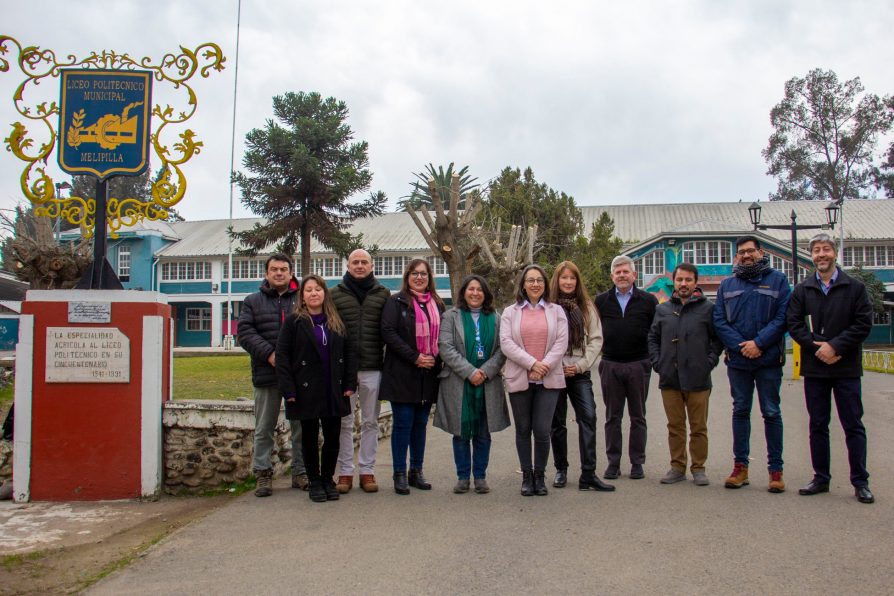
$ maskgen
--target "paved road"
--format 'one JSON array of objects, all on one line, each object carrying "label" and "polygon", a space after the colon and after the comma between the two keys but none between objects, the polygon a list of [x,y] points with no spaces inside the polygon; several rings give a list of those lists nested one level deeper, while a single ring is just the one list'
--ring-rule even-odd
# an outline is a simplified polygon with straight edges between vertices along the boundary
[{"label": "paved road", "polygon": [[833,481],[831,494],[801,498],[796,489],[811,479],[801,381],[783,382],[787,492],[778,496],[766,492],[765,450],[759,414],[754,412],[752,485],[736,491],[721,486],[731,468],[730,399],[722,365],[716,372],[709,423],[711,487],[696,487],[690,482],[663,487],[657,480],[668,468],[665,421],[654,378],[648,413],[650,432],[645,480],[618,479],[613,494],[552,489],[547,497],[521,497],[512,429],[495,435],[489,477],[493,492],[488,495],[452,495],[453,471],[449,436],[435,428],[428,432],[427,470],[435,490],[398,497],[388,486],[391,467],[388,441],[380,444],[379,480],[385,490],[371,496],[355,490],[336,503],[314,504],[304,494],[284,487],[265,500],[247,494],[206,518],[166,539],[133,565],[96,585],[91,594],[265,593],[581,593],[763,594],[770,593],[892,593],[894,540],[894,464],[888,456],[894,439],[894,384],[891,376],[869,373],[864,381],[871,484],[878,501],[873,505],[858,504],[849,485],[843,437],[838,426],[833,426]]}]

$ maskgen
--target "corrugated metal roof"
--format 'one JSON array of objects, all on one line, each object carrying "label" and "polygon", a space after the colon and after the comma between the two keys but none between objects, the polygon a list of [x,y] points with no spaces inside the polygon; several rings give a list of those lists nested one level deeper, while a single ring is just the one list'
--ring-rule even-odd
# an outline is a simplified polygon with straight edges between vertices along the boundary
[{"label": "corrugated metal roof", "polygon": [[[586,231],[605,211],[615,221],[615,234],[629,246],[663,233],[687,234],[720,232],[747,233],[752,230],[748,213],[749,202],[731,203],[694,203],[593,206],[581,206]],[[409,215],[405,213],[388,213],[378,217],[358,219],[350,228],[351,234],[363,233],[365,245],[378,245],[380,251],[423,252],[427,254],[430,250]],[[181,240],[160,250],[159,256],[170,258],[220,256],[228,254],[228,219],[167,223]],[[894,239],[894,199],[878,200],[856,200],[845,202],[844,215],[846,237],[865,241]],[[830,203],[821,201],[775,202],[762,202],[761,224],[789,224],[792,210],[797,212],[800,225],[826,223],[825,209]],[[244,231],[263,221],[260,217],[233,220],[233,230]],[[768,230],[764,232],[781,241],[789,241],[789,230]],[[318,241],[312,240],[311,251],[315,254],[330,253]],[[799,242],[807,242],[818,230],[799,231]]]},{"label": "corrugated metal roof", "polygon": [[[380,251],[430,251],[421,234],[407,213],[387,213],[378,217],[357,219],[349,229],[352,234],[362,233],[364,245],[379,245]],[[167,258],[176,257],[199,257],[228,255],[229,241],[227,232],[229,220],[182,221],[172,225],[182,240],[159,251],[159,255]],[[238,232],[247,230],[264,221],[262,218],[233,219],[233,229]],[[331,252],[315,239],[311,241],[311,252],[314,254]],[[238,242],[234,244],[234,250],[244,247]],[[268,252],[274,249],[272,245],[262,252]]]},{"label": "corrugated metal roof", "polygon": [[[752,230],[748,212],[751,202],[721,203],[691,203],[638,205],[581,206],[586,231],[605,211],[615,221],[615,234],[627,244],[633,244],[660,233],[673,230],[728,231],[739,229],[744,233]],[[862,240],[894,239],[894,199],[846,201],[843,210],[846,238],[856,238]],[[791,223],[791,214],[793,210],[797,213],[799,225],[826,224],[825,208],[829,206],[828,201],[772,201],[759,203],[762,207],[761,224],[784,225]],[[790,238],[789,230],[768,230],[765,233],[782,241]],[[806,230],[798,233],[798,242],[807,242],[818,230]],[[712,227],[711,222],[716,222],[718,227]]]}]

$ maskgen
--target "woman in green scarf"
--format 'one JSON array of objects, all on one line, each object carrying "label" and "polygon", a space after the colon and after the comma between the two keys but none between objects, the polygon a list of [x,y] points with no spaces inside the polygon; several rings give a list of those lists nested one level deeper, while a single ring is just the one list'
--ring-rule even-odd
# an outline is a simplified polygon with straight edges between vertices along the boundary
[{"label": "woman in green scarf", "polygon": [[471,488],[470,476],[474,476],[474,490],[481,495],[490,491],[486,478],[491,442],[491,434],[509,427],[509,415],[500,371],[505,361],[499,345],[499,332],[500,318],[494,311],[492,293],[486,281],[479,275],[470,275],[463,280],[456,306],[447,311],[442,318],[438,344],[440,355],[445,365],[440,375],[439,397],[434,422],[435,426],[453,435],[453,448],[458,480],[454,488],[454,493],[467,493]]}]

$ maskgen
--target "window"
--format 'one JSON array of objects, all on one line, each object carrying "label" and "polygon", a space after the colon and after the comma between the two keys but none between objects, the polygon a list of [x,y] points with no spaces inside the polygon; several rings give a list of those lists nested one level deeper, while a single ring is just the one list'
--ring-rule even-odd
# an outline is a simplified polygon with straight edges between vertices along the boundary
[{"label": "window", "polygon": [[666,274],[664,255],[664,250],[654,250],[634,262],[634,266],[637,273],[637,278],[636,283],[637,287],[644,287],[647,279]]},{"label": "window", "polygon": [[211,262],[189,262],[171,262],[162,264],[162,281],[206,280],[211,280]]},{"label": "window", "polygon": [[[771,267],[783,272],[787,277],[790,283],[794,282],[793,270],[791,260],[772,253],[768,253]],[[799,280],[804,280],[811,270],[803,266],[799,266]]]},{"label": "window", "polygon": [[684,262],[688,262],[696,265],[727,264],[732,263],[732,243],[725,241],[695,241],[684,243],[682,247],[682,258]]},{"label": "window", "polygon": [[845,246],[844,251],[843,267],[852,267],[857,265],[861,265],[867,268],[878,268],[894,266],[894,246]]},{"label": "window", "polygon": [[[265,269],[266,258],[262,259],[233,259],[233,279],[242,279],[255,280],[264,278],[266,272]],[[229,262],[225,261],[223,265],[223,279],[230,279],[229,270]]]},{"label": "window", "polygon": [[429,263],[432,268],[434,276],[444,276],[448,274],[448,273],[445,261],[441,257],[437,256],[428,256],[426,259]]},{"label": "window", "polygon": [[887,310],[881,313],[874,312],[873,317],[873,325],[889,325],[891,322],[891,311]]},{"label": "window", "polygon": [[211,311],[210,307],[201,307],[199,308],[186,308],[186,331],[211,331]]},{"label": "window", "polygon": [[311,264],[311,269],[314,274],[327,278],[338,277],[342,276],[344,272],[343,268],[342,259],[339,257],[326,257],[324,258],[320,258],[312,259]]},{"label": "window", "polygon": [[374,271],[377,276],[387,277],[385,276],[399,277],[403,275],[404,269],[411,259],[405,256],[380,256],[374,258]]},{"label": "window", "polygon": [[131,265],[131,246],[128,244],[123,244],[118,246],[118,269],[117,273],[120,280],[124,282],[129,281]]}]

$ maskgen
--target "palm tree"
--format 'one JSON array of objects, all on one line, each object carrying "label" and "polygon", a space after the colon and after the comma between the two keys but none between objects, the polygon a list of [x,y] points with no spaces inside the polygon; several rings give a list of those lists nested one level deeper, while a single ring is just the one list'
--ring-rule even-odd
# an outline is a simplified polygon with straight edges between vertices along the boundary
[{"label": "palm tree", "polygon": [[[407,207],[410,206],[417,210],[422,209],[430,210],[434,207],[428,190],[429,180],[434,180],[436,188],[443,204],[448,205],[451,179],[454,173],[454,164],[452,161],[446,169],[442,166],[438,166],[437,171],[433,164],[427,164],[425,172],[413,174],[418,180],[411,182],[412,192],[397,203],[398,211],[407,211]],[[465,166],[456,172],[460,179],[460,197],[459,208],[463,210],[465,203],[465,195],[480,186],[476,182],[478,178],[472,178],[468,172],[470,166]]]}]

